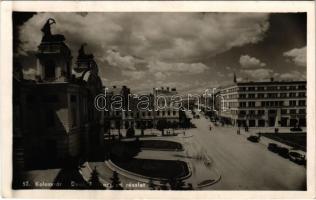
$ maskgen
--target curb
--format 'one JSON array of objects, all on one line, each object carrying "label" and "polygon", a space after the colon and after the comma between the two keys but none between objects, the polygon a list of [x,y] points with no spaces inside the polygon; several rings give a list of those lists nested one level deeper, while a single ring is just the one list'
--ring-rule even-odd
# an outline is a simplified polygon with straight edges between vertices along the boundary
[{"label": "curb", "polygon": [[[145,176],[128,171],[116,165],[110,160],[109,161],[105,161],[105,164],[113,171],[115,171],[120,174],[128,178],[132,179],[145,183],[149,183],[149,180],[157,181],[159,182],[154,184],[158,185],[163,185],[159,183],[161,182],[159,181],[168,181],[168,179],[162,178],[156,178]],[[192,175],[192,170],[188,163],[186,162],[187,165],[189,170],[187,171],[189,171],[188,175],[185,176],[177,179],[178,180],[184,180],[188,178]]]}]

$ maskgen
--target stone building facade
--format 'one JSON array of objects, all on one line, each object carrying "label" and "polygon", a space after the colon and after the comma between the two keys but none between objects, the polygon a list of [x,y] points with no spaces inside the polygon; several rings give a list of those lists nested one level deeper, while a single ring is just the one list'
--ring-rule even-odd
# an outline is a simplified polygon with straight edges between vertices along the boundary
[{"label": "stone building facade", "polygon": [[238,126],[261,127],[267,127],[280,126],[285,127],[306,126],[306,81],[275,81],[272,79],[271,81],[261,82],[236,82],[232,85],[220,88],[216,98],[218,102],[218,114],[221,119],[226,122]]},{"label": "stone building facade", "polygon": [[[79,159],[83,159],[88,157],[92,153],[94,148],[103,148],[103,113],[94,109],[94,97],[99,93],[105,92],[97,71],[97,66],[91,67],[94,58],[88,62],[85,71],[90,73],[87,80],[83,80],[84,74],[77,79],[72,72],[72,55],[63,35],[53,35],[50,31],[50,26],[53,19],[49,19],[42,29],[43,37],[36,54],[37,62],[35,80],[23,80],[18,82],[18,87],[14,89],[19,97],[19,121],[22,138],[20,141],[14,139],[13,143],[20,144],[19,147],[24,149],[23,159],[26,167],[32,167],[35,165],[54,165],[69,160],[70,158]],[[78,60],[79,64],[82,55],[79,52]]]}]

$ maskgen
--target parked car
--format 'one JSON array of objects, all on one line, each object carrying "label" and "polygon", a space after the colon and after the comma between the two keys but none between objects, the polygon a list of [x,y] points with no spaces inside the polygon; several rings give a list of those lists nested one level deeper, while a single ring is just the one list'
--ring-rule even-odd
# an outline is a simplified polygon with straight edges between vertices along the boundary
[{"label": "parked car", "polygon": [[290,131],[294,132],[298,131],[302,131],[303,130],[299,127],[293,127],[289,129],[291,130]]},{"label": "parked car", "polygon": [[289,151],[289,159],[294,162],[298,164],[306,164],[306,161],[305,152],[298,150],[293,149]]},{"label": "parked car", "polygon": [[275,153],[278,153],[280,147],[276,144],[274,143],[269,143],[268,146],[268,150]]},{"label": "parked car", "polygon": [[284,147],[280,147],[278,151],[278,154],[283,157],[285,158],[289,158],[289,149]]},{"label": "parked car", "polygon": [[260,138],[261,137],[252,135],[250,136],[246,139],[252,142],[258,143],[260,139]]}]

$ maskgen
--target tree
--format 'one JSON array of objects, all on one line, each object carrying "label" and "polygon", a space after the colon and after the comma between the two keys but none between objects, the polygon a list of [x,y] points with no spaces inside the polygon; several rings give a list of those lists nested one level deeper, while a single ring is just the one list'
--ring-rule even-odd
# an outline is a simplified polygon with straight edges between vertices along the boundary
[{"label": "tree", "polygon": [[160,181],[161,186],[160,184],[160,190],[168,190],[167,183],[167,181],[162,181],[164,180]]},{"label": "tree", "polygon": [[121,183],[119,179],[118,173],[115,171],[113,171],[113,174],[110,180],[111,180],[111,189],[114,190],[123,190],[123,186],[122,188]]},{"label": "tree", "polygon": [[135,132],[134,128],[131,127],[127,129],[127,131],[126,136],[129,137],[134,137],[135,136]]},{"label": "tree", "polygon": [[164,119],[160,119],[159,121],[158,119],[157,125],[157,129],[161,131],[163,136],[164,134],[164,130],[167,126],[167,121]]},{"label": "tree", "polygon": [[153,179],[149,179],[148,186],[151,190],[155,190],[156,188],[156,187],[153,182]]},{"label": "tree", "polygon": [[101,182],[99,180],[99,175],[96,169],[96,166],[91,173],[91,176],[89,180],[90,185],[89,189],[93,189],[98,190],[105,189],[105,188]]},{"label": "tree", "polygon": [[144,136],[144,131],[146,127],[145,126],[145,122],[143,121],[142,120],[140,125],[141,131],[141,136]]},{"label": "tree", "polygon": [[120,133],[121,128],[121,120],[116,120],[115,124],[116,128],[117,130],[118,128],[118,132],[120,138],[121,132]]},{"label": "tree", "polygon": [[178,127],[178,123],[175,121],[173,122],[172,123],[173,135],[175,134],[175,129],[179,128]]},{"label": "tree", "polygon": [[183,180],[174,178],[170,178],[169,181],[171,191],[172,190],[184,190],[185,188],[185,184]]}]

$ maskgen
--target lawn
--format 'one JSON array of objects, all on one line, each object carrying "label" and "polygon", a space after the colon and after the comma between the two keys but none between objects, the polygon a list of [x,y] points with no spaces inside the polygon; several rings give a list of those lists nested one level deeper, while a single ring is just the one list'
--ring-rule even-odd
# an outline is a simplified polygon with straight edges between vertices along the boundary
[{"label": "lawn", "polygon": [[268,133],[262,133],[262,136],[272,139],[285,144],[291,146],[295,148],[302,149],[300,150],[306,151],[306,133]]},{"label": "lawn", "polygon": [[142,140],[140,146],[141,144],[141,148],[146,149],[163,150],[177,151],[181,150],[182,152],[183,148],[183,147],[180,143],[171,141],[155,140]]},{"label": "lawn", "polygon": [[134,173],[154,178],[165,178],[163,179],[178,178],[183,177],[189,174],[189,170],[187,165],[186,162],[182,161],[174,160],[176,161],[170,160],[163,160],[141,159],[136,159],[134,158],[127,161],[119,160],[112,160],[115,164],[123,169],[127,170]]}]

